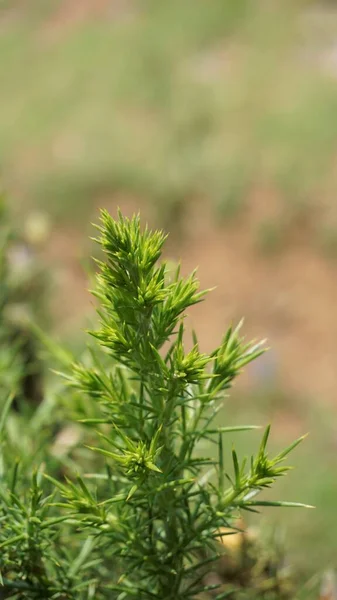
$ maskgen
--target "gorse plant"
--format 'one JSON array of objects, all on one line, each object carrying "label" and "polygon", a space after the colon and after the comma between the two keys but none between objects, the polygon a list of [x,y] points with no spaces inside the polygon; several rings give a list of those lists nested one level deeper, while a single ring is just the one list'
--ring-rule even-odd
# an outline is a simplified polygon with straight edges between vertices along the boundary
[{"label": "gorse plant", "polygon": [[[48,471],[53,474],[60,470],[60,461],[53,457],[51,450],[56,427],[63,427],[54,405],[42,392],[41,364],[36,351],[36,340],[31,327],[33,317],[42,312],[41,292],[44,288],[44,279],[21,236],[12,226],[0,198],[0,416],[0,598],[32,599],[61,598],[79,598],[78,592],[83,584],[81,565],[76,559],[81,551],[81,537],[69,544],[69,527],[60,528],[60,522],[65,521],[65,516],[56,513],[52,503],[53,490],[48,491],[41,486],[42,473],[35,470],[35,466],[48,462]],[[82,551],[83,562],[85,567],[85,555]],[[90,549],[86,541],[85,550]],[[88,584],[86,579],[85,586],[87,591]]]},{"label": "gorse plant", "polygon": [[[0,497],[2,526],[0,536],[0,565],[6,598],[112,599],[121,600],[136,599],[185,600],[192,598],[235,598],[236,587],[209,582],[208,575],[226,548],[219,540],[227,527],[233,536],[240,509],[254,511],[260,506],[303,506],[298,504],[258,500],[257,495],[289,470],[284,464],[285,457],[302,439],[296,441],[272,459],[267,452],[269,427],[265,430],[258,451],[250,460],[240,460],[233,448],[231,474],[224,469],[223,440],[229,434],[254,428],[248,424],[241,427],[217,426],[223,397],[243,367],[263,353],[263,344],[246,344],[240,334],[240,325],[227,331],[220,346],[210,354],[201,353],[194,333],[192,349],[184,350],[184,316],[186,309],[204,299],[205,293],[199,291],[195,273],[184,279],[178,270],[172,278],[165,263],[159,263],[165,237],[161,232],[141,231],[139,218],[126,219],[120,213],[116,222],[103,210],[99,240],[105,259],[100,261],[95,294],[99,302],[100,328],[90,333],[96,341],[87,363],[75,362],[66,372],[70,412],[76,412],[82,428],[81,442],[85,447],[79,460],[70,459],[66,464],[67,477],[62,481],[47,449],[38,458],[44,462],[45,477],[31,469],[24,475],[13,461],[4,426],[10,407],[10,398],[5,405],[0,425],[1,476]],[[216,448],[205,455],[203,447]]]},{"label": "gorse plant", "polygon": [[[299,506],[293,503],[271,502],[255,499],[258,493],[288,471],[283,460],[302,438],[273,458],[269,457],[266,449],[270,427],[265,430],[258,453],[249,460],[240,461],[233,448],[233,476],[224,471],[223,437],[232,432],[253,427],[215,427],[214,420],[220,409],[223,396],[243,367],[263,353],[262,344],[246,344],[240,336],[240,325],[227,331],[220,346],[209,355],[200,352],[195,333],[191,351],[184,350],[184,311],[204,299],[205,292],[200,292],[195,274],[183,279],[178,269],[173,279],[169,279],[165,263],[158,264],[165,238],[161,232],[141,231],[139,218],[126,219],[120,214],[116,222],[103,210],[99,241],[105,255],[105,261],[99,263],[96,295],[100,302],[100,329],[91,333],[111,358],[110,369],[102,368],[97,357],[93,367],[75,365],[70,380],[71,385],[99,405],[101,417],[84,419],[85,425],[97,428],[97,443],[91,446],[92,451],[106,457],[111,497],[99,499],[82,484],[60,486],[66,508],[90,530],[90,535],[98,536],[114,558],[119,577],[115,584],[116,598],[157,598],[161,600],[192,598],[208,590],[203,581],[204,573],[219,556],[218,536],[221,527],[233,525],[238,509],[254,510],[259,506],[272,505]],[[217,457],[200,455],[201,444],[214,440],[217,445]]]}]

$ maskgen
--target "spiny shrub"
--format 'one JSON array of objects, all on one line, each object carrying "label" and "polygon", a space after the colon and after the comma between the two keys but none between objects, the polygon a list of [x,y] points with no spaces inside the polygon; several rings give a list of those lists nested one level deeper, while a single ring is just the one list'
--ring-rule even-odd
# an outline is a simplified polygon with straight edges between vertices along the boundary
[{"label": "spiny shrub", "polygon": [[100,262],[95,295],[98,300],[99,327],[90,333],[94,340],[90,360],[84,364],[75,362],[65,374],[69,387],[69,401],[86,431],[86,453],[91,455],[89,473],[83,460],[78,464],[78,474],[68,466],[68,477],[63,480],[32,471],[29,489],[21,485],[18,468],[6,448],[6,435],[0,440],[4,466],[0,488],[3,523],[0,540],[0,566],[7,597],[22,598],[101,599],[127,600],[132,598],[170,600],[213,597],[218,600],[235,595],[236,587],[224,590],[221,583],[209,583],[207,577],[226,549],[219,541],[226,526],[234,534],[238,513],[243,510],[254,511],[261,506],[303,506],[295,503],[261,500],[257,496],[290,469],[283,461],[301,438],[272,458],[267,451],[269,427],[264,432],[257,451],[250,459],[240,460],[233,448],[230,473],[225,466],[223,437],[254,427],[220,425],[222,400],[243,368],[263,352],[263,345],[246,343],[240,335],[240,326],[228,329],[218,347],[210,354],[201,353],[195,333],[192,348],[186,351],[184,316],[188,308],[204,299],[206,293],[199,291],[195,273],[184,279],[178,270],[172,278],[165,263],[159,262],[165,237],[161,232],[141,230],[139,217],[127,219],[120,214],[115,221],[103,210],[98,240],[105,256]]}]

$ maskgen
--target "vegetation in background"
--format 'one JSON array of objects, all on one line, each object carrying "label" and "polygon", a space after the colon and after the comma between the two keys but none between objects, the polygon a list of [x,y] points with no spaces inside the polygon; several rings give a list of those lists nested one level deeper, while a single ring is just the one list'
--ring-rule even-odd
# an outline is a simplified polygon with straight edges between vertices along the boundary
[{"label": "vegetation in background", "polygon": [[22,402],[36,406],[42,399],[43,377],[44,367],[39,359],[36,339],[31,329],[30,325],[38,313],[40,323],[46,323],[46,311],[44,310],[46,285],[46,278],[38,259],[34,254],[34,247],[27,242],[22,232],[15,231],[10,221],[4,200],[0,197],[0,320],[1,324],[0,331],[1,350],[0,355],[0,387],[4,393],[15,393],[14,402],[16,408]]},{"label": "vegetation in background", "polygon": [[[177,218],[175,207],[200,197],[207,198],[221,216],[234,216],[244,206],[255,210],[254,205],[261,203],[266,189],[278,198],[279,211],[285,213],[286,231],[304,214],[310,235],[330,251],[337,222],[334,206],[336,131],[337,88],[333,48],[337,19],[334,11],[315,3],[275,2],[266,10],[265,3],[246,0],[214,0],[206,5],[202,0],[190,0],[165,2],[132,0],[118,9],[113,1],[92,20],[89,7],[87,17],[77,22],[75,0],[66,8],[53,3],[43,10],[40,0],[31,0],[28,4],[19,2],[3,7],[3,14],[9,16],[1,35],[0,156],[7,187],[28,207],[38,201],[59,216],[85,219],[97,201],[123,193],[136,197],[138,203],[148,201],[160,220],[166,219],[172,229]],[[273,226],[256,231],[263,247],[273,245]],[[278,210],[270,219],[278,221]]]}]

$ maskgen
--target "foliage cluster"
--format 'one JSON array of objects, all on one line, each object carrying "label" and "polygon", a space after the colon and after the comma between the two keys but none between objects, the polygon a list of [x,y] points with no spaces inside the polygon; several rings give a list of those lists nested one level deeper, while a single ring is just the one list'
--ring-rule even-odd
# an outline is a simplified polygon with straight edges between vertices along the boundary
[{"label": "foliage cluster", "polygon": [[[184,317],[188,308],[204,299],[206,293],[199,291],[195,273],[182,278],[179,267],[173,275],[160,259],[165,237],[160,231],[141,230],[139,217],[112,219],[106,211],[102,211],[98,240],[105,260],[99,261],[95,294],[99,302],[99,326],[91,332],[94,342],[82,360],[77,360],[51,342],[56,364],[62,362],[65,384],[52,390],[52,401],[46,394],[37,408],[25,414],[12,412],[11,406],[18,379],[15,372],[7,388],[1,389],[0,452],[0,568],[3,598],[70,599],[147,599],[174,600],[212,596],[217,600],[228,597],[239,598],[241,583],[227,580],[210,584],[207,579],[227,549],[221,542],[226,527],[228,536],[238,535],[237,518],[241,511],[255,511],[264,506],[302,506],[296,503],[261,500],[258,495],[290,470],[284,460],[303,438],[271,457],[267,449],[269,426],[263,434],[258,449],[249,459],[240,459],[233,447],[230,469],[223,448],[224,437],[255,426],[217,426],[214,418],[220,414],[223,399],[242,369],[263,352],[263,344],[245,342],[240,333],[241,325],[229,328],[218,347],[210,354],[201,353],[195,333],[190,350],[186,348]],[[265,599],[284,598],[275,590]],[[5,362],[1,369],[1,377],[8,375]]]}]

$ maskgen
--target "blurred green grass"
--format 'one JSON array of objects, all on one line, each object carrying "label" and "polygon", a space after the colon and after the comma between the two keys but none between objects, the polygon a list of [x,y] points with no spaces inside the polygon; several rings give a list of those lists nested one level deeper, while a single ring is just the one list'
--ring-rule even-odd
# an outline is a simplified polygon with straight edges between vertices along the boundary
[{"label": "blurred green grass", "polygon": [[[271,2],[267,11],[263,2],[220,0],[205,3],[201,0],[132,2],[132,13],[89,18],[65,27],[58,23],[55,4],[41,10],[41,2],[31,0],[28,11],[19,2],[17,11],[3,7],[3,14],[15,14],[3,22],[0,40],[0,158],[4,184],[22,207],[41,206],[62,219],[87,219],[93,206],[121,191],[127,191],[141,202],[148,202],[155,212],[174,220],[176,206],[202,196],[224,218],[232,217],[250,201],[250,191],[265,184],[277,191],[282,208],[291,218],[304,210],[314,213],[318,242],[329,248],[337,222],[334,207],[334,158],[337,148],[337,73],[327,72],[322,62],[337,32],[337,11],[311,19],[312,2]],[[265,234],[257,231],[263,247]]]}]

